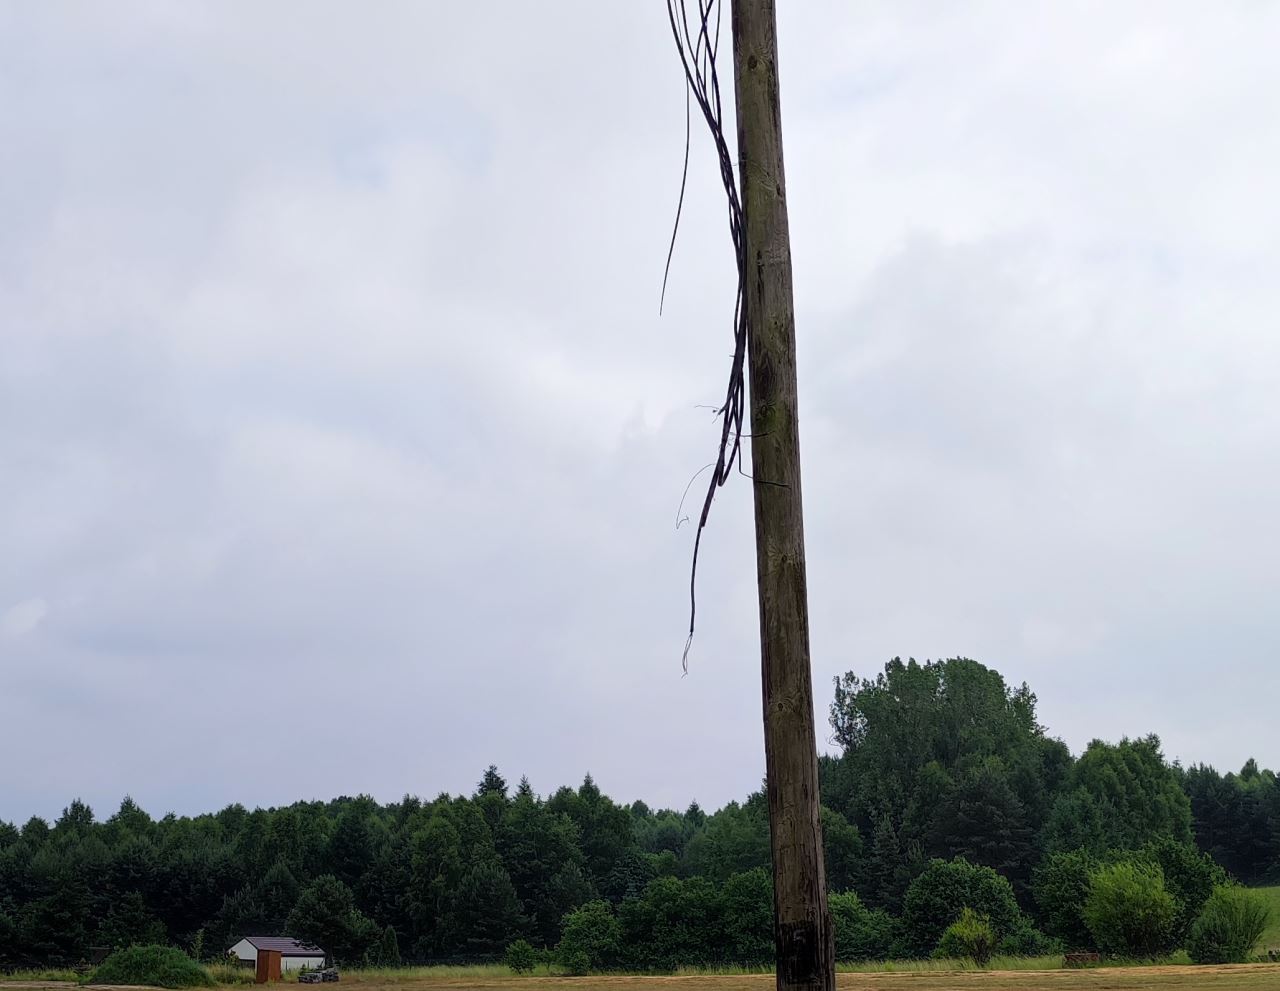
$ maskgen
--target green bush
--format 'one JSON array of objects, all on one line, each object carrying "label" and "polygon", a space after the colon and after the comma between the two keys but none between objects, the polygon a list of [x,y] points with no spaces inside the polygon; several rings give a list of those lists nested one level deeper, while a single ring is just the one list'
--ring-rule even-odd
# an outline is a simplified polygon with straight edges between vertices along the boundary
[{"label": "green bush", "polygon": [[1100,869],[1093,874],[1083,910],[1083,918],[1099,949],[1111,955],[1147,959],[1166,955],[1174,949],[1178,904],[1165,888],[1163,874],[1159,867],[1146,862],[1123,861]]},{"label": "green bush", "polygon": [[1181,945],[1187,939],[1192,926],[1215,889],[1228,883],[1227,873],[1207,854],[1203,853],[1192,844],[1162,838],[1148,843],[1137,853],[1136,857],[1158,865],[1162,871],[1166,889],[1174,898],[1178,908],[1172,937],[1176,945]]},{"label": "green bush", "polygon": [[711,938],[720,944],[723,963],[749,967],[773,965],[775,955],[773,905],[773,882],[769,871],[759,868],[730,876],[721,887],[713,914],[719,921],[719,936]]},{"label": "green bush", "polygon": [[509,945],[505,952],[505,963],[515,974],[523,974],[531,972],[535,968],[537,961],[537,952],[529,942],[523,939],[519,939]]},{"label": "green bush", "polygon": [[942,935],[934,955],[938,958],[971,960],[981,968],[988,964],[996,949],[996,935],[989,918],[965,907],[957,920],[949,925]]},{"label": "green bush", "polygon": [[854,892],[831,894],[828,900],[834,934],[837,961],[842,963],[889,959],[900,934],[898,921],[882,909],[868,909]]},{"label": "green bush", "polygon": [[1048,936],[1036,928],[1024,914],[1017,921],[1011,931],[1001,936],[997,948],[998,954],[1003,956],[1030,957],[1052,955],[1062,952],[1062,944],[1060,940]]},{"label": "green bush", "polygon": [[155,945],[140,945],[117,951],[109,955],[91,974],[88,983],[102,985],[146,985],[166,988],[213,987],[216,983],[204,968],[177,948]]},{"label": "green bush", "polygon": [[562,936],[558,954],[562,963],[571,974],[580,975],[605,969],[615,964],[619,953],[621,938],[621,927],[609,904],[603,901],[592,901],[565,915],[562,925]]},{"label": "green bush", "polygon": [[1033,871],[1031,888],[1043,926],[1050,935],[1062,941],[1067,950],[1092,950],[1095,944],[1083,917],[1084,904],[1088,897],[1092,876],[1099,865],[1092,855],[1084,850],[1051,854]]},{"label": "green bush", "polygon": [[[672,971],[682,967],[706,967],[738,962],[726,960],[726,941],[735,937],[722,923],[723,892],[705,877],[686,878],[660,877],[649,883],[642,897],[624,901],[617,912],[622,935],[622,958],[619,962],[629,968],[641,971]],[[771,896],[763,903],[768,919],[765,925],[765,938],[772,937]],[[747,931],[734,924],[738,937]]]},{"label": "green bush", "polygon": [[946,928],[957,919],[966,906],[988,917],[998,939],[1008,936],[1024,926],[1024,920],[1008,880],[989,867],[975,865],[958,856],[950,861],[937,859],[930,861],[926,868],[908,887],[903,902],[904,948],[909,955],[924,957],[933,951]]},{"label": "green bush", "polygon": [[1271,913],[1270,905],[1257,893],[1245,888],[1223,885],[1214,889],[1191,928],[1186,948],[1193,962],[1203,964],[1247,962],[1252,956],[1254,949],[1270,921]]}]

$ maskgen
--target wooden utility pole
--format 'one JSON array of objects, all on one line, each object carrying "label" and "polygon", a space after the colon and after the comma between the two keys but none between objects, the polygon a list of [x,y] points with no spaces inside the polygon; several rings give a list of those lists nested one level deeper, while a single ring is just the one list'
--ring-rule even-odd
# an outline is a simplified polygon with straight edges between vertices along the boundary
[{"label": "wooden utility pole", "polygon": [[822,837],[811,673],[797,410],[797,380],[791,258],[785,188],[777,58],[776,19],[773,0],[732,0],[732,17],[740,183],[745,233],[744,305],[747,313],[750,420],[758,575],[767,785],[774,878],[777,988],[834,991],[834,937],[828,912]]}]

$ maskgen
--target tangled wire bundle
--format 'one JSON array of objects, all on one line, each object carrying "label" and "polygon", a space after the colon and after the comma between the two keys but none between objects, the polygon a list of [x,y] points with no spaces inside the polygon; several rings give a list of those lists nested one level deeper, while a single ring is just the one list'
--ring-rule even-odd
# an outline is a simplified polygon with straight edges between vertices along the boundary
[{"label": "tangled wire bundle", "polygon": [[736,259],[738,276],[733,321],[734,351],[723,404],[715,409],[722,422],[716,459],[699,518],[692,559],[690,583],[690,627],[681,663],[687,674],[696,616],[696,578],[701,536],[706,525],[717,489],[727,482],[736,459],[741,470],[741,447],[745,401],[745,368],[747,344],[747,317],[744,304],[745,252],[743,213],[735,176],[734,163],[725,137],[717,61],[722,9],[722,0],[697,0],[697,18],[691,19],[685,0],[668,0],[667,5],[672,31],[686,78],[686,142],[679,198],[663,281],[663,301],[687,184],[691,133],[691,105],[696,100],[712,139],[728,204],[729,224]]}]

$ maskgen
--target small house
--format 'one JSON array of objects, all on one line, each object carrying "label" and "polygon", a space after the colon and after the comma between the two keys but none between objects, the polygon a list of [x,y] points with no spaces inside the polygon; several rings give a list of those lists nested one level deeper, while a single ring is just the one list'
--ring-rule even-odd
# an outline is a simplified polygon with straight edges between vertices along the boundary
[{"label": "small house", "polygon": [[228,954],[235,956],[242,966],[256,967],[259,951],[264,950],[275,951],[281,954],[281,971],[299,970],[305,967],[320,968],[325,965],[326,955],[325,950],[288,937],[278,937],[246,936],[229,948]]}]

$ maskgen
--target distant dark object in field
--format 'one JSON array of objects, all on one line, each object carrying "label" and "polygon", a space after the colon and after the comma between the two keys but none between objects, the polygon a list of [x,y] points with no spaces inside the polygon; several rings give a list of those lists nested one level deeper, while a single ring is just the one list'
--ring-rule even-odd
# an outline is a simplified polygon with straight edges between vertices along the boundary
[{"label": "distant dark object in field", "polygon": [[309,972],[304,972],[300,974],[298,979],[300,983],[306,983],[310,984],[326,982],[335,982],[339,981],[339,975],[336,967],[332,967],[321,970]]},{"label": "distant dark object in field", "polygon": [[1068,968],[1079,968],[1100,963],[1100,954],[1093,952],[1071,952],[1064,955],[1064,966]]}]

